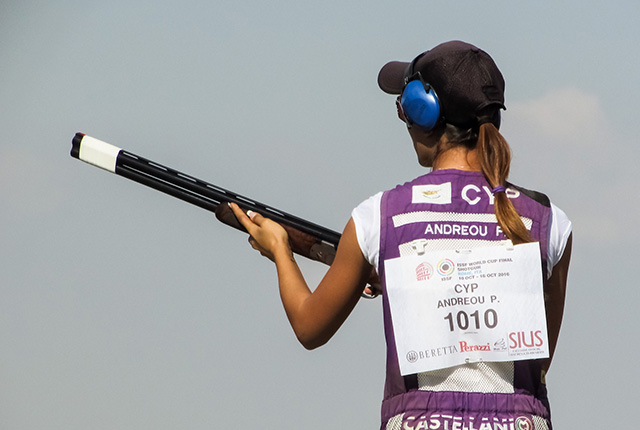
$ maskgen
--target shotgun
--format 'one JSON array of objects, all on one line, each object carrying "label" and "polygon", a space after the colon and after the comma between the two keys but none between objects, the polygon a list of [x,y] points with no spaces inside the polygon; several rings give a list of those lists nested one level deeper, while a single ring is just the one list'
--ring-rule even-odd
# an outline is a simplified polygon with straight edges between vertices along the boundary
[{"label": "shotgun", "polygon": [[[328,265],[332,264],[341,235],[339,233],[238,194],[136,155],[120,148],[81,133],[76,133],[72,141],[71,156],[87,163],[119,175],[215,213],[217,220],[246,233],[246,229],[239,223],[226,203],[231,202],[237,203],[244,211],[252,210],[281,224],[288,233],[292,251],[297,254]],[[368,285],[362,294],[363,298],[374,298],[381,293],[379,278],[374,268],[368,281]]]}]

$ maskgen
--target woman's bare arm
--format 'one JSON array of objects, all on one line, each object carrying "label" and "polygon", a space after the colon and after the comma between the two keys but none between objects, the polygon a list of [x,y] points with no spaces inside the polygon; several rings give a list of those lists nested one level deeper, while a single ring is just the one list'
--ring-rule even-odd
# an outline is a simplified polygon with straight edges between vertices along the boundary
[{"label": "woman's bare arm", "polygon": [[568,273],[571,255],[572,243],[572,233],[568,238],[564,252],[560,260],[554,267],[545,292],[545,305],[547,317],[547,326],[550,349],[550,357],[545,361],[544,368],[548,369],[554,354],[560,330],[563,314],[565,302]]},{"label": "woman's bare arm", "polygon": [[286,231],[277,223],[254,213],[248,216],[234,204],[230,205],[238,219],[249,232],[251,245],[263,255],[275,262],[277,271],[281,299],[291,325],[298,339],[305,348],[314,349],[324,344],[332,337],[349,315],[355,306],[371,273],[372,267],[365,259],[358,244],[353,219],[349,220],[342,235],[334,261],[316,289],[311,292],[291,252]]}]

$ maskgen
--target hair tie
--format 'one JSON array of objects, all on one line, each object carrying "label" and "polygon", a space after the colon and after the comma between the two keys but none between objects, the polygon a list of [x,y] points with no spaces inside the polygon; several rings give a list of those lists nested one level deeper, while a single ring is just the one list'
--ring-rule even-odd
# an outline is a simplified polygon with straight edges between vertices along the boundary
[{"label": "hair tie", "polygon": [[505,192],[506,192],[506,187],[502,185],[498,185],[500,186],[497,186],[491,190],[492,194],[495,195],[496,193]]}]

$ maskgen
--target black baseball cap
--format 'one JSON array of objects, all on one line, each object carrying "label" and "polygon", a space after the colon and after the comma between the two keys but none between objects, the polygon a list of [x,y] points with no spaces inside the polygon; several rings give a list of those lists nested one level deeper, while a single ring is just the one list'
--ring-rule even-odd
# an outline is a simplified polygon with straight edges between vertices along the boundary
[{"label": "black baseball cap", "polygon": [[484,51],[470,44],[460,41],[450,41],[441,44],[419,55],[411,62],[392,61],[383,66],[378,75],[378,84],[385,93],[398,95],[402,93],[408,78],[419,72],[425,82],[431,86],[437,95],[441,106],[441,112],[445,122],[463,128],[475,127],[484,122],[493,122],[498,128],[500,123],[499,115],[487,115],[486,107],[495,106],[495,110],[487,109],[494,112],[500,109],[507,109],[504,105],[504,78],[492,58]]}]

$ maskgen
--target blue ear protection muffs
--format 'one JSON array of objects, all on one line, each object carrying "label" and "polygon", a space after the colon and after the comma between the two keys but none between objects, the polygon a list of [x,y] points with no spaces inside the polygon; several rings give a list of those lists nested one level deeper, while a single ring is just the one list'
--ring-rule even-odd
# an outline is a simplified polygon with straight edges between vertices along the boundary
[{"label": "blue ear protection muffs", "polygon": [[400,103],[408,126],[415,124],[428,131],[432,130],[440,120],[441,116],[441,112],[438,98],[435,92],[428,83],[425,83],[420,73],[421,72],[413,73],[415,62],[423,55],[420,55],[411,62],[405,75],[405,86],[400,98]]},{"label": "blue ear protection muffs", "polygon": [[436,125],[440,118],[440,108],[437,96],[432,88],[419,77],[407,83],[402,93],[400,101],[404,114],[409,126],[415,124],[428,131],[432,130]]}]

